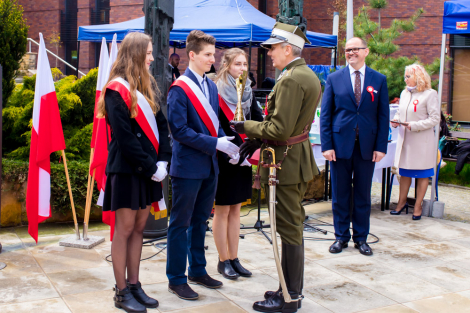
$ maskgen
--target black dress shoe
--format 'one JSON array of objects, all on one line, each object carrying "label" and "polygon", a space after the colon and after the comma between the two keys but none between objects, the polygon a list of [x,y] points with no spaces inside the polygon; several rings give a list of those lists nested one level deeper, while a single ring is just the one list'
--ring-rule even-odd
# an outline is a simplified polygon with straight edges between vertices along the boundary
[{"label": "black dress shoe", "polygon": [[341,240],[337,240],[330,246],[329,251],[329,252],[334,254],[342,252],[342,249],[348,247],[348,243]]},{"label": "black dress shoe", "polygon": [[230,260],[220,261],[219,259],[218,266],[218,271],[224,278],[228,279],[233,280],[237,279],[240,275],[235,271],[231,264]]},{"label": "black dress shoe", "polygon": [[130,291],[136,300],[143,305],[148,308],[157,308],[159,304],[157,300],[148,296],[144,291],[141,286],[141,285],[140,281],[135,284],[130,284],[128,281],[128,286],[130,290]]},{"label": "black dress shoe", "polygon": [[169,292],[174,294],[180,298],[186,300],[194,300],[198,299],[199,295],[194,291],[192,289],[187,283],[179,285],[175,285],[173,286],[169,284],[168,290]]},{"label": "black dress shoe", "polygon": [[123,310],[129,313],[146,313],[147,311],[146,307],[137,301],[132,294],[128,286],[122,290],[119,290],[116,285],[114,288],[115,293],[114,300],[115,307]]},{"label": "black dress shoe", "polygon": [[239,259],[237,258],[233,259],[235,260],[230,260],[230,262],[233,268],[240,276],[244,277],[248,277],[252,276],[252,273],[248,270],[243,267],[240,263]]},{"label": "black dress shoe", "polygon": [[360,253],[364,255],[369,256],[373,255],[372,249],[370,247],[366,242],[367,241],[360,241],[355,243],[355,248],[358,249],[359,249]]},{"label": "black dress shoe", "polygon": [[292,313],[297,312],[298,306],[298,296],[291,296],[293,300],[297,300],[289,303],[286,303],[281,293],[275,293],[270,297],[263,301],[258,301],[253,304],[253,310],[261,312],[273,312]]},{"label": "black dress shoe", "polygon": [[206,275],[199,277],[193,277],[189,276],[188,279],[189,283],[194,284],[198,284],[211,289],[215,289],[219,288],[223,286],[223,283],[210,277],[207,273]]}]

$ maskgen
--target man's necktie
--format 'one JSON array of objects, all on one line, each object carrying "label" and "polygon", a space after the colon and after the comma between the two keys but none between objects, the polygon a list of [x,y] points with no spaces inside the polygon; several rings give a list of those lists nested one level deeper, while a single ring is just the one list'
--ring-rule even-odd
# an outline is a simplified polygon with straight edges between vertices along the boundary
[{"label": "man's necktie", "polygon": [[356,101],[356,105],[359,106],[360,101],[361,97],[361,79],[360,72],[358,71],[353,72],[356,74],[354,92]]},{"label": "man's necktie", "polygon": [[201,84],[203,94],[206,96],[207,99],[207,95],[205,89],[205,80],[206,78],[204,77]]}]

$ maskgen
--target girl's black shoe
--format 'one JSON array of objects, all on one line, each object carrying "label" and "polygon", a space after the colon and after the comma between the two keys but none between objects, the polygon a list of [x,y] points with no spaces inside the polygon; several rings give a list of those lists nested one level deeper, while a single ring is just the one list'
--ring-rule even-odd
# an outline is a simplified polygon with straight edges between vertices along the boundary
[{"label": "girl's black shoe", "polygon": [[129,313],[146,313],[147,311],[146,307],[137,301],[132,294],[128,286],[122,290],[119,290],[116,285],[114,288],[115,294],[114,298],[114,303],[116,308],[120,308]]},{"label": "girl's black shoe", "polygon": [[233,259],[235,260],[230,260],[230,262],[233,268],[240,276],[244,277],[248,277],[252,276],[252,273],[248,270],[243,267],[240,263],[239,259],[237,258]]},{"label": "girl's black shoe", "polygon": [[136,300],[147,308],[157,308],[159,304],[157,300],[148,296],[144,291],[141,286],[141,285],[140,281],[135,284],[130,284],[128,281],[128,287],[130,291]]},{"label": "girl's black shoe", "polygon": [[407,213],[408,215],[408,210],[409,208],[408,203],[404,203],[406,204],[398,211],[397,210],[391,211],[390,212],[391,215],[400,215],[405,208],[406,215]]}]

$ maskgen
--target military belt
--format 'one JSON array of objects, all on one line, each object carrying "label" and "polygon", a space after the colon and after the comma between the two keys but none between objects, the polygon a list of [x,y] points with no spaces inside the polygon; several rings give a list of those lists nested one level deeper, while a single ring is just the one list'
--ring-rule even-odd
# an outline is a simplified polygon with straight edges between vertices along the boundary
[{"label": "military belt", "polygon": [[307,140],[309,135],[308,132],[306,132],[299,135],[291,137],[286,141],[278,141],[263,139],[262,140],[265,144],[277,146],[288,146],[306,141]]}]

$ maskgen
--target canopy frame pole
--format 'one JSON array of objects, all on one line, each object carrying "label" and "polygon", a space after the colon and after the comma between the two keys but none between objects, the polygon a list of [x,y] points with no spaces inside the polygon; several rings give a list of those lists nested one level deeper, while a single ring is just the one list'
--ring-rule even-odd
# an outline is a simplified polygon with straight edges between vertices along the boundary
[{"label": "canopy frame pole", "polygon": [[78,45],[77,50],[77,64],[76,75],[78,79],[79,70],[79,66],[80,54],[80,41],[78,41],[77,44]]},{"label": "canopy frame pole", "polygon": [[252,42],[250,39],[249,46],[248,61],[248,72],[250,72],[251,68],[251,62],[252,46]]},{"label": "canopy frame pole", "polygon": [[[439,124],[434,127],[435,139],[435,150],[434,154],[435,156],[434,174],[432,180],[432,186],[430,202],[429,217],[431,217],[433,209],[433,204],[435,200],[435,188],[437,183],[436,178],[437,180],[437,165],[438,167],[437,161],[438,153],[439,131]],[[438,87],[438,99],[439,107],[441,110],[442,102],[442,98],[444,75],[445,60],[446,38],[446,34],[442,33],[442,40],[440,60],[439,84]]]}]

